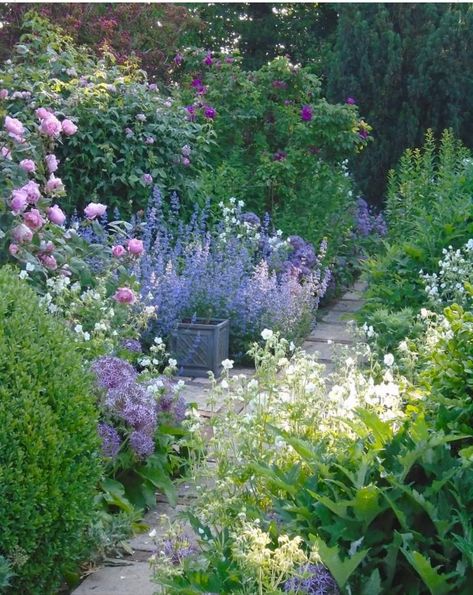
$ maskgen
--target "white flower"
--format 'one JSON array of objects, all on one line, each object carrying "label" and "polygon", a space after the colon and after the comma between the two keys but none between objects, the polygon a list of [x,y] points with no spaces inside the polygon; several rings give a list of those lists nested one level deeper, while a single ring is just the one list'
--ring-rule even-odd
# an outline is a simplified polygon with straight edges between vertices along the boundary
[{"label": "white flower", "polygon": [[83,332],[83,328],[82,325],[78,324],[74,327],[74,331],[77,333],[81,333]]},{"label": "white flower", "polygon": [[21,279],[25,279],[28,278],[28,274],[26,270],[22,270],[19,274],[19,278]]},{"label": "white flower", "polygon": [[384,364],[389,367],[391,367],[394,363],[394,356],[390,353],[389,353],[384,356]]},{"label": "white flower", "polygon": [[163,339],[160,337],[155,337],[154,342],[155,343],[158,345],[164,344],[163,343]]},{"label": "white flower", "polygon": [[224,389],[228,389],[229,387],[229,385],[227,381],[226,380],[222,380],[221,383],[221,387]]},{"label": "white flower", "polygon": [[178,367],[177,366],[177,360],[175,359],[170,358],[168,361],[168,365],[172,368]]},{"label": "white flower", "polygon": [[26,271],[30,272],[35,270],[35,265],[29,262],[26,265]]},{"label": "white flower", "polygon": [[155,537],[157,533],[156,529],[152,529],[149,533],[149,537],[153,538]]},{"label": "white flower", "polygon": [[274,334],[272,330],[268,329],[264,329],[261,333],[263,340],[267,341],[272,338]]},{"label": "white flower", "polygon": [[225,370],[229,370],[233,368],[234,362],[235,361],[228,359],[226,359],[222,361],[221,364]]}]

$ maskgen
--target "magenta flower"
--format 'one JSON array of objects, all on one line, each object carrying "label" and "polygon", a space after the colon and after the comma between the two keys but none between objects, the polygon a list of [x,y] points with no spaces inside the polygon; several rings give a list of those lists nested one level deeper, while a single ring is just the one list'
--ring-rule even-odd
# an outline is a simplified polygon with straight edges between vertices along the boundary
[{"label": "magenta flower", "polygon": [[53,114],[49,114],[47,117],[41,120],[40,128],[40,132],[46,136],[55,137],[59,136],[61,132],[62,128],[61,122]]},{"label": "magenta flower", "polygon": [[211,52],[208,52],[203,60],[203,64],[209,66],[211,66],[213,63]]},{"label": "magenta flower", "polygon": [[143,241],[135,238],[128,240],[127,247],[129,253],[135,256],[140,256],[144,251]]},{"label": "magenta flower", "polygon": [[46,165],[49,172],[49,173],[53,173],[58,170],[58,165],[60,162],[54,154],[47,154],[45,158]]},{"label": "magenta flower", "polygon": [[62,123],[62,130],[67,136],[71,136],[75,134],[76,133],[78,129],[76,125],[70,120],[68,119],[64,119]]},{"label": "magenta flower", "polygon": [[47,215],[49,220],[53,223],[57,225],[63,225],[66,219],[66,216],[60,207],[56,203],[55,205],[47,209]]},{"label": "magenta flower", "polygon": [[18,142],[24,142],[23,135],[25,131],[24,127],[20,120],[6,116],[4,126],[7,131],[12,138]]},{"label": "magenta flower", "polygon": [[284,151],[278,150],[275,154],[274,152],[273,159],[275,161],[282,161],[286,159],[287,155],[288,154]]},{"label": "magenta flower", "polygon": [[28,202],[28,196],[27,192],[23,189],[16,189],[12,191],[12,196],[10,201],[10,205],[11,209],[14,214],[18,214],[26,209]]},{"label": "magenta flower", "polygon": [[273,88],[283,89],[287,88],[287,84],[285,81],[279,80],[273,80],[272,83]]},{"label": "magenta flower", "polygon": [[144,185],[150,185],[153,183],[153,179],[152,175],[148,173],[144,173],[141,178]]},{"label": "magenta flower", "polygon": [[196,117],[196,107],[193,105],[189,105],[185,107],[186,112],[187,110],[188,118],[189,120],[194,121]]},{"label": "magenta flower", "polygon": [[173,60],[176,65],[179,66],[181,65],[184,59],[183,55],[182,54],[178,52],[175,56]]},{"label": "magenta flower", "polygon": [[231,56],[226,56],[224,60],[226,64],[232,64],[234,62],[234,58]]},{"label": "magenta flower", "polygon": [[0,92],[0,100],[4,100],[8,98],[9,92],[7,89],[1,89]]},{"label": "magenta flower", "polygon": [[215,118],[217,113],[215,109],[214,108],[210,106],[206,106],[204,109],[204,117],[208,119],[213,119]]},{"label": "magenta flower", "polygon": [[356,103],[356,102],[355,98],[349,96],[349,97],[346,98],[346,104],[351,105],[355,105]]},{"label": "magenta flower", "polygon": [[99,203],[90,202],[86,208],[84,209],[84,213],[89,220],[93,220],[104,215],[106,211],[107,207],[106,205]]},{"label": "magenta flower", "polygon": [[311,106],[309,105],[304,105],[301,110],[300,112],[300,116],[303,121],[311,121],[313,117],[313,111]]},{"label": "magenta flower", "polygon": [[32,173],[36,171],[36,166],[34,161],[30,159],[23,159],[19,164],[20,166],[25,172]]},{"label": "magenta flower", "polygon": [[41,197],[41,194],[39,188],[39,184],[31,179],[27,184],[26,184],[20,189],[27,193],[27,199],[30,204],[36,204]]},{"label": "magenta flower", "polygon": [[35,110],[36,117],[37,115],[38,119],[43,120],[49,117],[49,116],[53,114],[46,108],[41,107]]},{"label": "magenta flower", "polygon": [[39,209],[32,209],[23,215],[24,222],[32,231],[36,231],[40,229],[44,225],[45,221],[38,210]]},{"label": "magenta flower", "polygon": [[136,297],[133,291],[129,288],[125,287],[122,287],[117,289],[117,290],[113,297],[118,302],[124,304],[132,304],[136,302]]},{"label": "magenta flower", "polygon": [[182,163],[185,167],[189,167],[191,163],[191,162],[188,157],[183,157],[182,159]]},{"label": "magenta flower", "polygon": [[20,248],[17,244],[13,243],[11,243],[8,248],[10,255],[15,256],[19,252]]},{"label": "magenta flower", "polygon": [[31,241],[33,237],[33,233],[31,229],[25,224],[21,223],[12,230],[12,236],[16,243],[20,244],[28,242],[32,242]]},{"label": "magenta flower", "polygon": [[125,248],[121,245],[116,245],[112,247],[112,255],[117,258],[119,258],[125,255],[127,253],[126,252]]}]

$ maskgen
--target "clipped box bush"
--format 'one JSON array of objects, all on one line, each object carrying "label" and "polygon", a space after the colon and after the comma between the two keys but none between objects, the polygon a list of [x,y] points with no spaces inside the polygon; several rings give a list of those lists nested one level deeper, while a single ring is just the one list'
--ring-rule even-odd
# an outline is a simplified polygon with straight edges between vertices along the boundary
[{"label": "clipped box bush", "polygon": [[34,292],[8,268],[2,268],[0,273],[0,422],[0,556],[7,559],[14,573],[9,593],[54,594],[62,580],[89,551],[89,529],[94,513],[94,496],[100,473],[100,459],[98,453],[97,414],[83,365],[64,327],[41,310]]}]

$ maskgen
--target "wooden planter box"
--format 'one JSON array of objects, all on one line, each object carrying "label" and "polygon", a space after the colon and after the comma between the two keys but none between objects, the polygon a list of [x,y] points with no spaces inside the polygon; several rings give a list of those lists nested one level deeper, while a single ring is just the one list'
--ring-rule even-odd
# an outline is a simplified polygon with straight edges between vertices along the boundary
[{"label": "wooden planter box", "polygon": [[222,373],[222,367],[221,362],[229,357],[229,320],[208,319],[197,319],[193,321],[187,320],[182,321],[171,337],[170,346],[171,353],[176,360],[180,375],[195,377],[207,377],[210,370],[217,377]]}]

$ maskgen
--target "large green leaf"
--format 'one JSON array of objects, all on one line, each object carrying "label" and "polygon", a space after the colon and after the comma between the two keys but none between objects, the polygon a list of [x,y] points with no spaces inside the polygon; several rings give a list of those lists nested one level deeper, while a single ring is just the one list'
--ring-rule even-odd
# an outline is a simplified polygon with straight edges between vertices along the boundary
[{"label": "large green leaf", "polygon": [[322,539],[310,534],[310,539],[315,545],[325,566],[328,568],[340,588],[343,588],[351,575],[367,555],[369,549],[361,550],[343,560],[339,557],[339,549],[337,546],[329,547]]},{"label": "large green leaf", "polygon": [[450,577],[447,575],[441,575],[436,568],[432,567],[430,560],[424,556],[420,552],[414,551],[410,552],[405,548],[401,548],[402,552],[411,565],[418,573],[430,591],[432,595],[443,595],[452,592],[453,586],[447,583],[447,579]]}]

